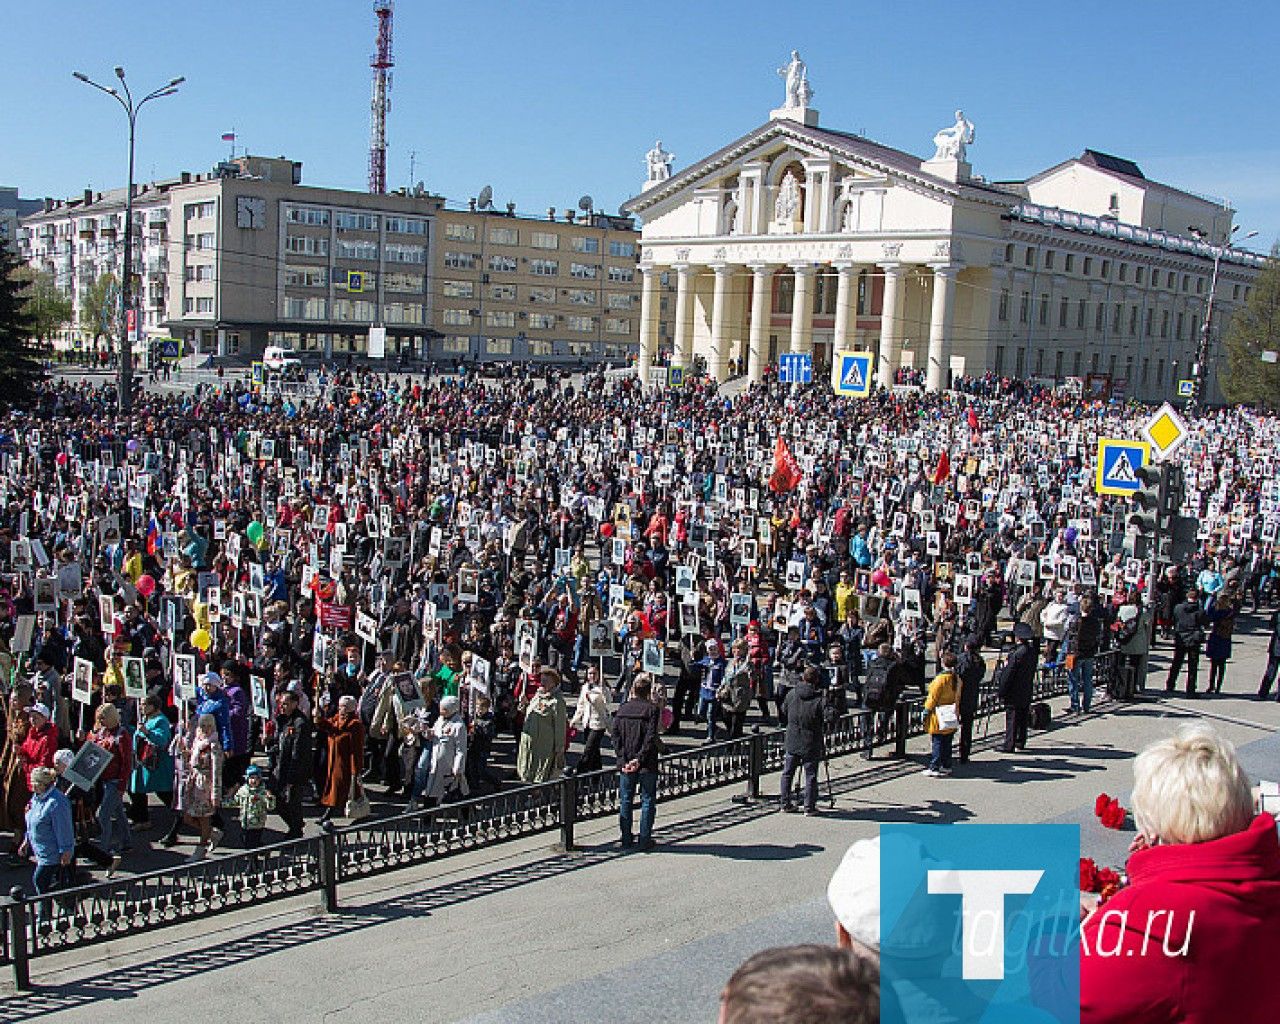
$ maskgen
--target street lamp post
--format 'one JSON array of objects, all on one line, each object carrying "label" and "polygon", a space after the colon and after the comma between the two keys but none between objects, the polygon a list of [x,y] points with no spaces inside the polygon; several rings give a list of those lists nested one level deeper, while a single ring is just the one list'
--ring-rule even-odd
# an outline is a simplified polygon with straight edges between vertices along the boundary
[{"label": "street lamp post", "polygon": [[[1240,230],[1240,225],[1235,225],[1230,230],[1224,243],[1212,247],[1213,255],[1213,265],[1210,288],[1206,304],[1205,314],[1200,333],[1192,376],[1193,390],[1187,404],[1187,411],[1195,412],[1203,405],[1207,388],[1207,364],[1211,325],[1222,255],[1231,249],[1235,233]],[[1203,241],[1207,237],[1204,231],[1192,226],[1189,231],[1197,238]],[[1256,236],[1258,231],[1251,231],[1241,236],[1241,240]]]},{"label": "street lamp post", "polygon": [[139,111],[149,101],[176,93],[186,78],[178,77],[148,94],[135,104],[126,81],[124,67],[116,66],[114,71],[121,88],[103,86],[80,72],[73,72],[73,77],[115,98],[125,111],[129,125],[128,164],[123,255],[123,272],[121,282],[121,336],[118,382],[118,401],[121,414],[127,415],[131,409],[132,399],[133,354],[129,323],[129,313],[132,307],[132,228],[136,123]]}]

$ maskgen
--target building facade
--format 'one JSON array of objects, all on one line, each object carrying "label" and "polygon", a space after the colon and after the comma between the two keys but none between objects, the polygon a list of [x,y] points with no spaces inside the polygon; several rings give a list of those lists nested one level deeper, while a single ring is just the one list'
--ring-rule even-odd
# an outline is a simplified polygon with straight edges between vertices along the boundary
[{"label": "building facade", "polygon": [[21,218],[39,209],[42,205],[39,200],[23,199],[19,197],[19,190],[15,187],[0,186],[0,246],[8,246],[16,252],[19,236],[19,222]]},{"label": "building facade", "polygon": [[[519,217],[511,207],[506,211],[474,209],[439,211],[438,242],[433,261],[437,306],[433,324],[440,333],[439,350],[444,358],[484,361],[512,359],[536,362],[634,362],[639,340],[640,289],[638,272],[639,234],[632,218],[566,208],[558,219],[553,207],[544,218]],[[661,322],[654,329],[661,336]]]},{"label": "building facade", "polygon": [[[1212,325],[1209,400],[1219,400],[1213,366],[1230,313],[1246,300],[1264,258],[1230,246],[1233,212],[1227,205],[1148,180],[1133,162],[1090,151],[1023,181],[990,182],[972,172],[968,153],[975,131],[963,114],[933,137],[934,155],[924,159],[853,134],[823,128],[808,101],[807,73],[797,55],[798,77],[789,73],[787,102],[762,126],[674,175],[660,145],[648,155],[649,181],[623,208],[642,218],[640,371],[645,380],[654,361],[664,358],[688,367],[701,359],[719,381],[741,367],[755,381],[786,352],[810,353],[817,372],[830,372],[836,351],[872,351],[879,383],[893,383],[904,366],[922,372],[927,388],[942,389],[957,375],[995,373],[1053,381],[1094,378],[1115,393],[1147,399],[1169,396],[1178,378],[1191,376],[1215,266],[1219,267]],[[657,333],[663,277],[676,283],[674,329],[669,351]]]},{"label": "building facade", "polygon": [[[569,210],[539,220],[489,208],[446,209],[444,199],[415,188],[385,195],[303,186],[300,163],[248,156],[221,164],[209,175],[191,174],[135,187],[133,267],[142,346],[158,337],[180,337],[189,351],[251,358],[273,344],[330,359],[365,353],[370,326],[387,328],[387,355],[445,360],[622,361],[635,358],[639,336],[638,232],[630,218]],[[58,342],[65,347],[87,344],[90,332],[81,330],[80,308],[94,281],[105,272],[122,277],[124,189],[56,202],[22,220],[21,252],[30,265],[52,271],[73,297],[74,320]]]}]

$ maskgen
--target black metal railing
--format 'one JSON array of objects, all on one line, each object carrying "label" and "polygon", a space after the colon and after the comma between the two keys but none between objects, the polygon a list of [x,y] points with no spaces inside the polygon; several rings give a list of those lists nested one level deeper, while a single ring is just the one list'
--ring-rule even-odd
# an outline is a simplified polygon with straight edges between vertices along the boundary
[{"label": "black metal railing", "polygon": [[[103,881],[34,898],[15,886],[7,902],[0,903],[0,965],[11,965],[17,990],[28,990],[30,959],[306,893],[321,891],[326,911],[337,911],[339,885],[558,829],[562,849],[573,850],[575,823],[611,816],[618,811],[617,769],[604,769],[423,810],[364,820],[322,834],[140,875]],[[670,800],[745,782],[747,799],[759,798],[761,777],[782,768],[785,729],[755,730],[749,735],[665,755],[660,759],[658,800]],[[926,717],[921,698],[901,701],[892,712],[852,711],[827,727],[827,754],[836,756],[892,746],[895,756],[905,756],[907,739],[924,734]],[[1118,656],[1112,651],[1095,659],[1095,689],[1103,700],[1116,679]],[[1041,672],[1034,686],[1035,701],[1066,692],[1064,671]],[[1003,705],[993,688],[983,688],[976,717],[983,719],[1003,713]]]}]

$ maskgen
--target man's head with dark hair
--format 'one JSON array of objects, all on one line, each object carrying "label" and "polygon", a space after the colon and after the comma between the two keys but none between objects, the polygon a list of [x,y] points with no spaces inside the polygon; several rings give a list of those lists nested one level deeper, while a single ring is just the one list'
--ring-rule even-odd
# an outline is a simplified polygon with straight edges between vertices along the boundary
[{"label": "man's head with dark hair", "polygon": [[822,687],[825,681],[824,673],[815,666],[810,665],[804,669],[802,675],[803,681],[817,689]]},{"label": "man's head with dark hair", "polygon": [[841,948],[812,944],[773,948],[753,955],[736,970],[722,993],[719,1024],[773,1024],[784,1021],[790,1024],[877,1024],[880,1018],[880,980],[878,963]]},{"label": "man's head with dark hair", "polygon": [[641,675],[636,677],[632,685],[631,694],[634,699],[647,700],[650,698],[652,687],[652,681],[646,675]]}]

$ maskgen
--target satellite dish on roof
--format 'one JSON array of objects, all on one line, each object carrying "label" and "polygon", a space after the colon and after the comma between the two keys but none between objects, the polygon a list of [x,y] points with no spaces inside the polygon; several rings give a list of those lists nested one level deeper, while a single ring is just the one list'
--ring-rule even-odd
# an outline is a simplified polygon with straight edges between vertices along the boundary
[{"label": "satellite dish on roof", "polygon": [[594,206],[594,199],[589,195],[583,195],[578,202],[578,208],[585,212],[589,212],[593,210]]},{"label": "satellite dish on roof", "polygon": [[483,210],[493,209],[493,191],[491,186],[485,185],[482,189],[478,196],[477,203],[478,209]]}]

